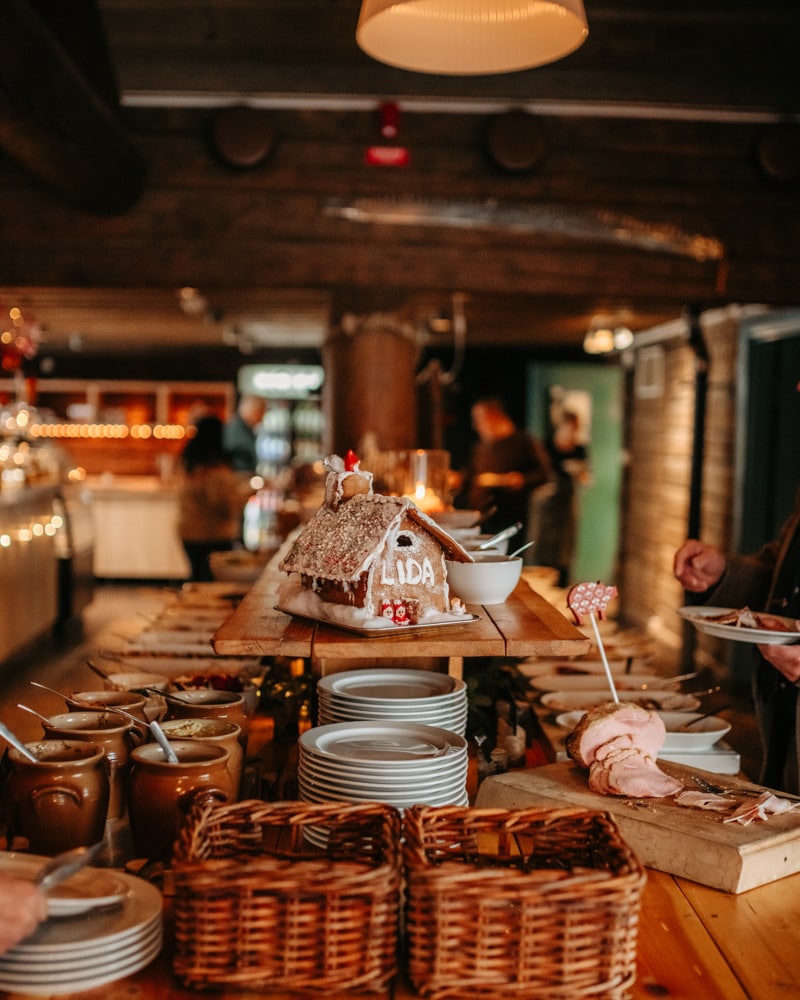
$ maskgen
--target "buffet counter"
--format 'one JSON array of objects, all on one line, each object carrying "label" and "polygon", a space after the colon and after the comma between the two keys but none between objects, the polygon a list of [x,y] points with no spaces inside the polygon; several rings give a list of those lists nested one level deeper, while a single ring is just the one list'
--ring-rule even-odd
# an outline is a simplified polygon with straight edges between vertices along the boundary
[{"label": "buffet counter", "polygon": [[178,491],[176,486],[163,483],[158,477],[103,475],[86,479],[85,487],[91,496],[95,538],[94,576],[103,579],[153,579],[177,580],[189,578],[189,565],[178,535]]},{"label": "buffet counter", "polygon": [[0,489],[0,663],[49,632],[56,623],[58,615],[58,579],[56,538],[52,523],[57,484]]}]

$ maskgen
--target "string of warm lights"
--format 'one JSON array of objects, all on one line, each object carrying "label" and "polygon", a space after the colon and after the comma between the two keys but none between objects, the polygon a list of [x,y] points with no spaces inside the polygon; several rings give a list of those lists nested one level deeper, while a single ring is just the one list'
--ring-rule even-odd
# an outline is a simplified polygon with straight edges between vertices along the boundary
[{"label": "string of warm lights", "polygon": [[181,440],[187,436],[187,428],[177,424],[121,424],[99,423],[85,424],[63,423],[30,424],[27,431],[31,438],[47,439],[123,439],[128,438],[144,440],[152,439],[159,440]]},{"label": "string of warm lights", "polygon": [[63,518],[56,513],[51,516],[35,520],[25,526],[20,526],[13,529],[7,529],[0,532],[0,551],[7,550],[19,544],[27,544],[39,539],[55,537],[58,531],[63,525]]}]

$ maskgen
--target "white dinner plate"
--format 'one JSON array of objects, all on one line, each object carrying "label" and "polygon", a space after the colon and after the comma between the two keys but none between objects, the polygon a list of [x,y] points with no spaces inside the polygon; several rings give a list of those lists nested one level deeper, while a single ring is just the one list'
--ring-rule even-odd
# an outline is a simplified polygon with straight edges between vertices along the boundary
[{"label": "white dinner plate", "polygon": [[106,965],[86,971],[85,975],[77,977],[70,973],[55,977],[44,985],[40,980],[31,981],[28,977],[9,975],[0,968],[0,988],[11,993],[39,996],[46,995],[81,994],[85,991],[92,990],[132,975],[144,968],[158,957],[162,946],[162,936],[160,931],[151,944],[141,949],[124,962],[112,961]]},{"label": "white dinner plate", "polygon": [[[99,906],[108,906],[123,902],[130,889],[123,880],[112,873],[101,869],[89,867],[77,872],[48,893],[48,915],[55,917],[78,915]],[[15,852],[0,852],[0,872],[9,876],[33,882],[44,865],[51,861],[51,857]]]},{"label": "white dinner plate", "polygon": [[[558,675],[566,677],[606,673],[602,659],[586,657],[553,659],[542,659],[531,657],[521,661],[518,665],[521,673],[530,678],[539,677],[546,675]],[[640,672],[645,661],[640,659],[635,659],[629,664],[628,659],[613,658],[607,649],[609,668],[614,676],[623,675],[629,672],[633,674]]]},{"label": "white dinner plate", "polygon": [[329,755],[318,755],[301,747],[297,758],[320,773],[338,774],[345,777],[360,776],[367,776],[381,780],[389,778],[404,779],[419,779],[420,773],[434,779],[451,773],[463,764],[467,757],[466,740],[463,749],[438,757],[415,759],[405,762],[362,759],[338,759]]},{"label": "white dinner plate", "polygon": [[[557,712],[569,712],[614,700],[611,692],[606,688],[593,691],[570,692],[566,691],[549,692],[541,696],[541,703],[550,710]],[[694,696],[671,691],[656,690],[642,692],[638,691],[626,692],[621,700],[643,704],[646,708],[655,706],[658,710],[673,711],[695,711],[700,705],[699,700]]]},{"label": "white dinner plate", "polygon": [[438,699],[465,690],[465,684],[462,680],[431,671],[415,670],[388,669],[384,670],[355,670],[332,674],[322,678],[318,684],[318,690],[339,698],[366,701],[382,700],[405,701],[416,704],[425,699]]},{"label": "white dinner plate", "polygon": [[314,754],[350,762],[379,762],[383,766],[423,763],[466,751],[466,742],[463,737],[439,728],[409,723],[387,723],[361,722],[337,723],[309,729],[300,736],[300,743]]},{"label": "white dinner plate", "polygon": [[66,958],[59,956],[50,962],[24,955],[23,959],[15,959],[12,954],[4,956],[0,963],[2,974],[7,978],[43,983],[61,979],[68,975],[73,975],[77,978],[83,975],[103,973],[111,970],[115,964],[124,964],[129,960],[135,959],[140,952],[147,951],[162,938],[162,926],[160,920],[153,922],[139,938],[126,943],[112,952],[87,956],[82,953],[76,953]]},{"label": "white dinner plate", "polygon": [[[597,690],[599,678],[597,674],[555,674],[535,677],[530,680],[530,686],[537,690],[546,692],[559,691],[574,691]],[[657,675],[640,674],[636,675],[623,674],[618,676],[612,674],[617,692],[626,691],[661,689],[668,689],[670,684],[679,682],[680,678],[669,678]]]},{"label": "white dinner plate", "polygon": [[161,920],[163,901],[161,894],[155,887],[141,879],[121,872],[115,872],[114,877],[119,879],[129,888],[121,907],[110,912],[100,911],[85,913],[80,920],[67,919],[47,920],[34,933],[5,956],[19,957],[27,955],[50,961],[58,957],[69,958],[77,954],[87,957],[114,952],[125,944],[142,939],[154,922]]},{"label": "white dinner plate", "polygon": [[795,630],[797,626],[794,619],[773,616],[793,630],[786,632],[723,624],[708,619],[729,613],[735,613],[737,609],[717,607],[703,607],[687,606],[679,609],[679,614],[700,632],[716,637],[741,642],[766,645],[777,644],[788,644],[800,642],[800,631]]},{"label": "white dinner plate", "polygon": [[448,790],[455,784],[462,783],[466,772],[466,761],[445,775],[430,776],[426,774],[412,778],[398,779],[392,775],[377,778],[367,777],[361,774],[341,775],[319,771],[301,762],[298,769],[298,777],[308,784],[317,787],[335,788],[344,791],[357,791],[361,793],[371,789],[386,786],[403,792],[416,791],[422,787],[429,787],[433,790],[440,791]]}]

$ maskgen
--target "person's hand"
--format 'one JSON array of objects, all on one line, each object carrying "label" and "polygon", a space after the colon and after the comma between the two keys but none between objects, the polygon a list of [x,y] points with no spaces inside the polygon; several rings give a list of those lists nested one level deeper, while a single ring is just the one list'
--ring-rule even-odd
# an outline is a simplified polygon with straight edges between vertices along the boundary
[{"label": "person's hand", "polygon": [[504,473],[487,472],[481,473],[475,477],[475,481],[478,486],[485,488],[501,488],[513,490],[521,490],[525,483],[525,478],[521,472],[515,471]]},{"label": "person's hand", "polygon": [[0,874],[0,954],[4,953],[33,932],[41,922],[47,918],[47,899],[44,893],[30,881]]},{"label": "person's hand", "polygon": [[725,571],[726,565],[725,556],[717,548],[690,538],[677,551],[674,556],[673,573],[686,590],[699,593],[706,591],[720,580]]},{"label": "person's hand", "polygon": [[[781,644],[759,645],[758,649],[762,656],[769,662],[785,677],[794,684],[800,682],[800,644],[785,645]],[[795,626],[800,632],[800,620]]]}]

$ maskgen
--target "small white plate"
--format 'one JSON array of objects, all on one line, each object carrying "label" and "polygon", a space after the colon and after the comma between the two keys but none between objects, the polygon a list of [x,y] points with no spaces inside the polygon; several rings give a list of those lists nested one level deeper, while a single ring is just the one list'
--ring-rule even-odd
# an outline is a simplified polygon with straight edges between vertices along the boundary
[{"label": "small white plate", "polygon": [[[658,753],[702,752],[710,749],[731,730],[731,724],[721,717],[709,716],[687,731],[679,731],[681,727],[686,725],[693,720],[701,717],[701,713],[673,711],[657,711],[664,722],[667,730],[664,742]],[[556,718],[556,722],[561,728],[572,731],[585,713],[582,709],[559,714]]]},{"label": "small white plate", "polygon": [[466,751],[465,739],[451,732],[434,727],[404,723],[347,722],[312,728],[301,735],[299,744],[312,753],[336,761],[378,764],[383,767],[424,765]]},{"label": "small white plate", "polygon": [[[642,704],[646,707],[656,706],[657,710],[670,711],[691,712],[699,708],[700,702],[695,696],[656,689],[655,691],[626,691],[621,700]],[[611,693],[608,688],[579,692],[559,691],[546,693],[541,696],[541,704],[555,712],[568,712],[586,708],[614,700]]]},{"label": "small white plate", "polygon": [[765,629],[755,629],[742,626],[723,624],[709,619],[729,613],[736,613],[736,609],[717,607],[703,607],[687,606],[679,609],[679,614],[700,632],[716,637],[741,642],[764,645],[781,644],[790,644],[800,642],[800,632],[796,630],[796,620],[775,615],[771,616],[794,630],[790,631],[777,631]]},{"label": "small white plate", "polygon": [[[126,882],[103,869],[87,868],[76,873],[48,893],[48,915],[53,917],[72,916],[84,913],[99,906],[107,906],[122,902],[129,893]],[[13,852],[0,852],[0,871],[9,876],[30,881],[34,881],[44,865],[49,861],[49,857]]]},{"label": "small white plate", "polygon": [[[557,691],[574,691],[597,690],[599,678],[597,674],[555,674],[535,677],[530,680],[530,686],[540,691],[548,692]],[[657,675],[649,675],[645,674],[633,675],[613,675],[615,686],[618,692],[664,690],[672,690],[670,683],[678,682],[680,678],[673,679]]]}]

